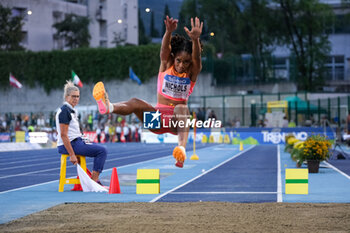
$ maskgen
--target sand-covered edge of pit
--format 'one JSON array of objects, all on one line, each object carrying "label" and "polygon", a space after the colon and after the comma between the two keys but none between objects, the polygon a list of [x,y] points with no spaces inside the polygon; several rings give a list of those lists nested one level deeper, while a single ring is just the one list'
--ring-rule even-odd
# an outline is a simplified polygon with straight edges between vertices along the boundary
[{"label": "sand-covered edge of pit", "polygon": [[8,223],[0,225],[0,232],[52,232],[56,233],[63,232],[317,232],[350,232],[350,203],[333,204],[285,203],[239,203],[217,202],[184,202],[182,203],[80,203],[62,204]]}]

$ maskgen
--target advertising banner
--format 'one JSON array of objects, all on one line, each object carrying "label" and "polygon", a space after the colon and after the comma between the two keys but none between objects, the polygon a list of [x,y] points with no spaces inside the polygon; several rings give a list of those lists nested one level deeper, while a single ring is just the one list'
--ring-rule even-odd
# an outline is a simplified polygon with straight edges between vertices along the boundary
[{"label": "advertising banner", "polygon": [[10,142],[10,133],[0,133],[0,142]]},{"label": "advertising banner", "polygon": [[308,137],[312,135],[325,135],[331,140],[335,138],[334,133],[330,128],[314,127],[299,127],[295,128],[224,128],[219,132],[212,132],[208,130],[204,130],[200,129],[197,132],[196,141],[220,143],[224,143],[226,137],[226,144],[229,138],[231,144],[238,144],[241,142],[244,144],[285,144],[285,136],[289,134],[293,134],[297,139],[304,141]]},{"label": "advertising banner", "polygon": [[[297,139],[304,141],[308,137],[312,135],[325,135],[331,140],[335,138],[334,133],[331,128],[313,127],[298,127],[296,128],[224,128],[212,130],[210,129],[197,129],[196,138],[196,142],[207,143],[215,143],[238,144],[242,143],[245,144],[257,145],[258,144],[285,144],[285,136],[289,134],[293,134]],[[169,134],[160,135],[154,134],[148,131],[144,131],[141,136],[142,142],[149,143],[177,143],[177,136]],[[190,143],[193,142],[193,130],[191,130],[189,134],[188,142]]]}]

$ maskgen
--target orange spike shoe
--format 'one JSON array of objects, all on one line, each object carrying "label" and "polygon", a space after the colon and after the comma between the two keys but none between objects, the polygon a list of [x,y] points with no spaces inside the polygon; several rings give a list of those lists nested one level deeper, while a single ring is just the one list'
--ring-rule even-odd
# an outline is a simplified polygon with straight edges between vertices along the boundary
[{"label": "orange spike shoe", "polygon": [[108,114],[109,112],[109,103],[108,95],[104,87],[104,86],[103,82],[100,82],[96,83],[93,89],[93,96],[97,103],[99,111],[102,114]]},{"label": "orange spike shoe", "polygon": [[182,146],[178,146],[174,148],[173,152],[173,156],[176,160],[175,166],[182,168],[185,160],[186,160],[186,152],[184,147]]}]

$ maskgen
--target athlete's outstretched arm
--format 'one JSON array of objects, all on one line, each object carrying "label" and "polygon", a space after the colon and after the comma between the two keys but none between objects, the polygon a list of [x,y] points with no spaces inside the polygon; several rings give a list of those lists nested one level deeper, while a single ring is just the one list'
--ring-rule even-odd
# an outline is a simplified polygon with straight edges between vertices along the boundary
[{"label": "athlete's outstretched arm", "polygon": [[202,32],[203,24],[203,22],[200,22],[199,18],[195,16],[195,19],[191,18],[191,32],[187,27],[183,27],[188,36],[191,38],[192,42],[192,68],[191,81],[195,82],[197,78],[197,77],[200,72],[202,68],[201,57],[201,53],[200,36]]},{"label": "athlete's outstretched arm", "polygon": [[169,18],[167,15],[166,18],[164,21],[164,22],[166,29],[165,33],[163,37],[162,42],[160,54],[160,60],[161,62],[159,70],[160,72],[164,72],[166,70],[167,66],[171,53],[171,44],[170,44],[172,32],[176,30],[178,21],[177,19]]}]

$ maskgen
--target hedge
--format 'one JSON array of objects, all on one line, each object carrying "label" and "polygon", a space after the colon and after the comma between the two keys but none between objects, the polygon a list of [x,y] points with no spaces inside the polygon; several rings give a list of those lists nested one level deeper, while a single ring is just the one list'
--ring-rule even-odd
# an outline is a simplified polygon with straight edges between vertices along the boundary
[{"label": "hedge", "polygon": [[[157,75],[160,63],[159,53],[160,49],[160,44],[151,44],[153,45],[133,46],[128,46],[113,48],[93,48],[77,49],[65,51],[27,52],[0,52],[0,87],[3,91],[9,88],[9,74],[10,72],[22,83],[32,88],[38,86],[42,86],[48,94],[52,89],[61,89],[66,80],[71,79],[71,70],[73,70],[80,78],[83,83],[94,83],[98,81],[121,80],[128,78],[129,68],[131,66],[136,75],[144,82]],[[203,59],[203,68],[202,72],[212,72],[213,61],[212,56],[214,49],[211,45],[205,45],[202,57],[207,57]]]},{"label": "hedge", "polygon": [[3,90],[9,88],[9,73],[11,72],[21,83],[30,86],[28,87],[42,86],[48,93],[55,88],[61,89],[66,80],[71,79],[71,70],[74,70],[83,83],[94,83],[98,81],[104,81],[128,78],[129,66],[133,68],[134,71],[143,82],[157,75],[160,61],[159,56],[160,45],[147,45],[145,46],[130,46],[113,48],[109,49],[103,48],[94,48],[78,49],[66,51],[34,52],[0,52],[0,85]]}]

